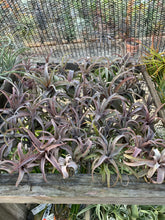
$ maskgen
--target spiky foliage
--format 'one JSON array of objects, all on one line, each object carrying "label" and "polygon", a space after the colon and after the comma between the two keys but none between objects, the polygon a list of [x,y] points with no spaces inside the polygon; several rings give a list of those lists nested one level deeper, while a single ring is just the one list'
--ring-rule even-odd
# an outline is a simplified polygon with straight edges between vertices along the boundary
[{"label": "spiky foliage", "polygon": [[[147,71],[154,83],[160,97],[161,102],[164,103],[165,103],[165,52],[159,52],[159,49],[155,49],[153,46],[153,42],[151,48],[147,48],[146,47],[147,51],[143,57],[142,58],[142,65],[143,63],[146,67]],[[160,41],[159,39],[158,46],[159,46]],[[154,35],[152,40],[152,42],[154,39]]]},{"label": "spiky foliage", "polygon": [[[58,65],[50,65],[49,62],[50,53],[46,59],[45,65],[33,68],[29,61],[20,64],[25,72],[24,75],[19,75],[15,83],[11,81],[12,89],[11,93],[1,89],[0,93],[6,97],[6,101],[4,105],[0,110],[0,170],[11,173],[15,172],[19,173],[16,185],[20,183],[25,173],[29,174],[32,171],[42,172],[44,180],[47,181],[46,176],[46,172],[59,172],[66,178],[75,172],[101,173],[104,181],[107,180],[107,185],[110,186],[110,173],[117,173],[116,183],[120,177],[120,173],[124,168],[128,173],[128,161],[124,164],[123,162],[124,154],[133,155],[132,157],[145,157],[148,161],[152,148],[159,148],[160,152],[164,152],[165,141],[156,136],[154,125],[161,119],[157,117],[157,113],[160,109],[154,110],[150,114],[151,102],[150,97],[146,100],[139,95],[142,94],[139,82],[139,75],[135,73],[135,68],[128,67],[125,58],[119,60],[111,61],[106,58],[84,59],[78,61],[79,71],[67,70],[64,62]],[[157,172],[155,171],[152,176]]]}]

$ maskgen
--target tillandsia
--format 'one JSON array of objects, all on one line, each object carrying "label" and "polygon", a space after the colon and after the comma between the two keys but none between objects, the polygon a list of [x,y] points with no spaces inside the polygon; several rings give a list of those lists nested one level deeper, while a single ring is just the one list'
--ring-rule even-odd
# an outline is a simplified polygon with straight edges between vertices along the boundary
[{"label": "tillandsia", "polygon": [[[27,173],[29,176],[29,172],[35,167],[40,165],[36,162],[36,161],[39,155],[40,154],[36,154],[32,148],[28,150],[26,154],[23,153],[22,145],[21,141],[17,146],[17,150],[15,151],[14,156],[12,160],[6,160],[0,161],[0,170],[3,170],[9,172],[7,173],[12,173],[17,171],[19,174],[17,179],[16,186],[18,186],[22,180],[25,173]],[[17,158],[18,155],[18,160]]]},{"label": "tillandsia", "polygon": [[159,205],[118,205],[100,204],[91,204],[84,207],[78,212],[77,217],[83,217],[83,214],[89,210],[90,210],[90,215],[92,219],[96,219],[100,220],[105,219],[110,219],[115,220],[113,219],[122,220],[120,219],[125,220],[132,219],[130,220],[141,219],[155,219],[164,220],[165,216],[165,206]]},{"label": "tillandsia", "polygon": [[6,77],[10,74],[16,72],[17,66],[18,65],[20,65],[26,58],[23,57],[23,53],[27,50],[30,50],[27,48],[23,48],[17,49],[13,48],[13,45],[11,39],[9,37],[5,36],[4,38],[0,37],[0,68],[1,66],[0,73],[0,80],[2,76],[5,77]]},{"label": "tillandsia", "polygon": [[[165,178],[165,150],[164,148],[161,152],[157,149],[152,149],[148,158],[144,159],[139,157],[134,157],[130,155],[125,154],[124,157],[128,159],[132,162],[128,162],[124,161],[125,164],[129,166],[135,166],[133,167],[141,166],[145,166],[148,168],[146,172],[146,174],[147,178],[151,179],[152,182],[160,184],[164,182]],[[156,172],[157,174],[156,181],[154,177],[155,177]]]},{"label": "tillandsia", "polygon": [[150,48],[146,47],[147,51],[143,57],[142,58],[142,64],[146,66],[146,69],[151,78],[154,83],[159,96],[162,103],[165,103],[164,89],[165,71],[165,52],[159,52],[160,38],[157,45],[157,49],[154,48],[154,41],[155,35],[153,35],[152,38],[152,44]]},{"label": "tillandsia", "polygon": [[66,155],[65,158],[64,158],[60,156],[58,160],[58,161],[60,165],[62,174],[64,179],[69,177],[69,169],[73,169],[75,173],[78,167],[77,166],[77,165],[72,159],[71,155]]},{"label": "tillandsia", "polygon": [[[108,164],[113,166],[117,175],[116,181],[115,181],[114,185],[117,183],[119,178],[120,178],[120,174],[118,166],[116,162],[116,156],[120,156],[119,155],[123,148],[124,148],[129,144],[125,143],[122,143],[122,139],[124,138],[124,135],[119,135],[114,138],[115,139],[110,138],[110,140],[109,140],[100,133],[102,132],[99,132],[99,136],[94,138],[93,144],[94,144],[95,149],[92,155],[91,155],[94,159],[92,165],[92,176],[94,172],[96,168],[97,168],[103,164]],[[107,178],[107,186],[110,187],[110,180],[111,179]],[[110,178],[110,171],[105,171],[107,175],[107,177],[109,176]],[[105,169],[108,170],[108,167]]]},{"label": "tillandsia", "polygon": [[161,79],[165,79],[165,73],[164,69],[165,65],[165,52],[158,52],[158,50],[153,48],[146,48],[150,51],[146,53],[142,59],[143,62],[146,66],[148,72],[151,77],[152,77],[153,81],[159,84],[159,83]]},{"label": "tillandsia", "polygon": [[[127,174],[129,166],[123,163],[124,155],[135,158],[147,159],[152,161],[151,154],[152,149],[157,149],[162,153],[165,145],[165,141],[159,137],[155,130],[155,124],[162,119],[157,117],[157,113],[163,106],[158,109],[151,109],[152,103],[151,97],[146,98],[141,96],[141,89],[138,84],[139,79],[135,69],[126,64],[126,59],[116,59],[115,61],[102,57],[100,58],[82,59],[77,62],[78,70],[67,69],[67,64],[63,61],[59,64],[49,64],[50,53],[46,58],[44,66],[34,66],[28,59],[20,64],[25,73],[15,74],[16,80],[10,82],[12,88],[11,91],[6,91],[1,87],[0,94],[5,97],[5,101],[0,109],[0,172],[19,173],[16,185],[20,184],[25,173],[36,172],[42,173],[44,181],[48,181],[46,177],[47,173],[60,173],[64,179],[75,173],[101,173],[104,180],[107,179],[107,185],[110,186],[110,180],[111,174],[116,174],[115,185],[125,170]],[[15,68],[17,69],[19,65],[18,63]],[[132,168],[129,172],[134,172]]]}]

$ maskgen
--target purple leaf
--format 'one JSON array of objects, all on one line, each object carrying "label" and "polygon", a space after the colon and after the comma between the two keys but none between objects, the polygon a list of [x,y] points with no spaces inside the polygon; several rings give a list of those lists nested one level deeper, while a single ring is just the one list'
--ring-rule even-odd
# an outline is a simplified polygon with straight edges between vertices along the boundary
[{"label": "purple leaf", "polygon": [[25,157],[22,150],[22,143],[20,143],[22,142],[18,143],[17,147],[18,151],[18,155],[20,159],[21,162],[24,158]]},{"label": "purple leaf", "polygon": [[45,157],[43,157],[41,158],[40,167],[43,177],[44,181],[47,182],[48,182],[46,178],[45,169]]},{"label": "purple leaf", "polygon": [[126,143],[121,146],[117,146],[116,149],[113,150],[110,155],[110,158],[112,158],[120,153],[120,152],[125,146],[126,148],[128,144]]},{"label": "purple leaf", "polygon": [[45,156],[45,157],[53,166],[54,167],[60,172],[61,172],[61,170],[60,166],[55,157],[51,154],[50,157],[50,159],[46,153]]},{"label": "purple leaf", "polygon": [[94,167],[92,169],[92,176],[94,171],[97,167],[98,167],[107,159],[109,158],[105,155],[102,155],[98,160],[98,161],[95,165],[94,163]]},{"label": "purple leaf", "polygon": [[3,152],[7,149],[5,148],[8,148],[8,150],[6,150],[10,152],[11,147],[12,149],[14,139],[9,140],[7,143],[6,143],[1,146],[0,149],[0,159],[1,161],[3,157],[3,153],[5,157],[6,156],[8,155],[8,152],[5,152],[5,153]]},{"label": "purple leaf", "polygon": [[137,157],[142,151],[143,150],[137,147],[134,147],[133,150],[133,157]]},{"label": "purple leaf", "polygon": [[40,148],[42,144],[38,139],[39,138],[36,138],[34,134],[29,130],[25,128],[23,128],[28,134],[29,135],[31,139],[38,148]]},{"label": "purple leaf", "polygon": [[66,143],[61,143],[63,144],[53,144],[46,148],[45,151],[48,152],[55,148],[56,148],[65,144]]},{"label": "purple leaf", "polygon": [[89,145],[88,146],[84,152],[82,153],[81,157],[85,157],[88,153],[90,149],[92,146],[93,142],[92,141],[88,139],[87,143],[85,143]]},{"label": "purple leaf", "polygon": [[112,153],[114,151],[116,144],[121,138],[125,137],[125,135],[119,135],[116,137],[115,138],[112,143]]},{"label": "purple leaf", "polygon": [[25,173],[23,169],[21,167],[19,170],[19,175],[16,182],[16,187],[18,187],[18,186],[22,180],[24,176],[24,172]]}]

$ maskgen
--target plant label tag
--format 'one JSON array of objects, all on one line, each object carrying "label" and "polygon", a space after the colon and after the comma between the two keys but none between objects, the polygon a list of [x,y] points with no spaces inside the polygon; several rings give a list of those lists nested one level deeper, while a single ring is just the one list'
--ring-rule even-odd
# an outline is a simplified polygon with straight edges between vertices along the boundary
[{"label": "plant label tag", "polygon": [[35,215],[39,213],[44,209],[45,209],[45,208],[47,204],[41,204],[39,205],[30,211],[34,214],[32,215]]},{"label": "plant label tag", "polygon": [[56,220],[55,215],[54,217],[54,213],[50,214],[49,216],[47,216],[45,220]]},{"label": "plant label tag", "polygon": [[52,204],[48,204],[46,209],[43,215],[42,220],[43,220],[47,219],[47,215],[48,217],[50,215],[51,207],[52,209]]}]

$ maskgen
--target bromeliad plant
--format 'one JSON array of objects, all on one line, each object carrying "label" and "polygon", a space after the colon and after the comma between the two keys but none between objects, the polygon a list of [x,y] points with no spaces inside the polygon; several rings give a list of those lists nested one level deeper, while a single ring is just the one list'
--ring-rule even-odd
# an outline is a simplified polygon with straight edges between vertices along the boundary
[{"label": "bromeliad plant", "polygon": [[[146,168],[145,170],[147,174],[147,176],[153,183],[157,183],[159,184],[163,183],[163,182],[165,178],[165,149],[160,152],[158,149],[154,149],[151,151],[151,155],[150,153],[149,158],[145,159],[137,157],[135,157],[125,154],[125,157],[130,160],[132,161],[130,162],[126,162],[125,160],[125,164],[129,166],[147,166],[147,170]],[[153,178],[153,177],[155,173],[157,173],[157,177],[155,181]]]},{"label": "bromeliad plant", "polygon": [[17,71],[18,66],[25,60],[26,60],[23,56],[24,52],[28,50],[28,48],[23,48],[15,49],[10,38],[8,37],[1,37],[0,40],[0,80],[4,79],[12,74],[15,74]]},{"label": "bromeliad plant", "polygon": [[[0,172],[19,173],[16,185],[19,185],[22,180],[25,173],[30,174],[30,172],[41,172],[46,182],[46,173],[61,173],[64,179],[75,173],[100,173],[104,181],[110,186],[110,182],[111,174],[117,174],[115,185],[120,177],[124,170],[128,174],[131,170],[135,175],[138,170],[129,168],[134,161],[143,160],[143,164],[149,173],[144,174],[150,179],[154,179],[157,173],[158,177],[157,181],[152,182],[157,183],[164,182],[164,154],[165,140],[158,137],[155,128],[155,124],[162,119],[157,117],[157,113],[160,109],[153,109],[151,114],[152,99],[139,96],[144,93],[141,88],[139,82],[139,74],[137,74],[135,68],[128,67],[127,62],[125,58],[119,59],[112,61],[102,57],[94,59],[82,59],[77,62],[79,68],[77,71],[67,69],[64,62],[58,65],[49,65],[49,59],[50,55],[49,53],[44,66],[33,67],[28,60],[16,66],[21,66],[24,73],[16,74],[17,80],[13,82],[9,81],[12,88],[11,92],[1,89],[0,94],[6,97],[6,101],[0,109]],[[151,154],[155,151],[155,155]]]},{"label": "bromeliad plant", "polygon": [[148,50],[142,58],[142,64],[146,66],[146,69],[151,78],[154,83],[160,97],[161,102],[164,103],[165,103],[165,65],[165,52],[159,52],[159,47],[160,41],[159,39],[158,45],[156,50],[153,45],[154,43],[154,36],[153,34],[152,40],[152,44],[150,48],[145,48]]},{"label": "bromeliad plant", "polygon": [[[11,87],[12,82],[18,80],[17,78],[18,76],[17,74],[21,74],[22,70],[21,69],[21,63],[25,61],[27,59],[23,57],[24,52],[28,50],[28,48],[23,48],[15,49],[10,38],[6,36],[4,37],[0,37],[0,88],[7,92],[11,92],[12,88],[12,85]],[[3,106],[6,100],[6,97],[1,92],[0,97],[1,101],[0,106],[1,108]]]},{"label": "bromeliad plant", "polygon": [[103,168],[102,175],[103,181],[105,181],[105,173],[107,177],[107,184],[109,188],[110,186],[110,171],[108,167],[108,165],[112,165],[114,168],[117,175],[116,181],[115,181],[114,185],[117,183],[119,178],[120,178],[120,174],[118,166],[115,160],[115,157],[119,155],[123,148],[127,146],[127,143],[117,143],[126,136],[122,135],[119,135],[112,140],[110,137],[109,143],[107,139],[107,138],[100,133],[99,132],[99,137],[94,138],[97,139],[93,141],[95,146],[94,154],[92,155],[90,155],[90,157],[93,156],[94,160],[92,166],[92,174],[94,173],[95,169],[102,165],[103,165],[102,170]]}]

